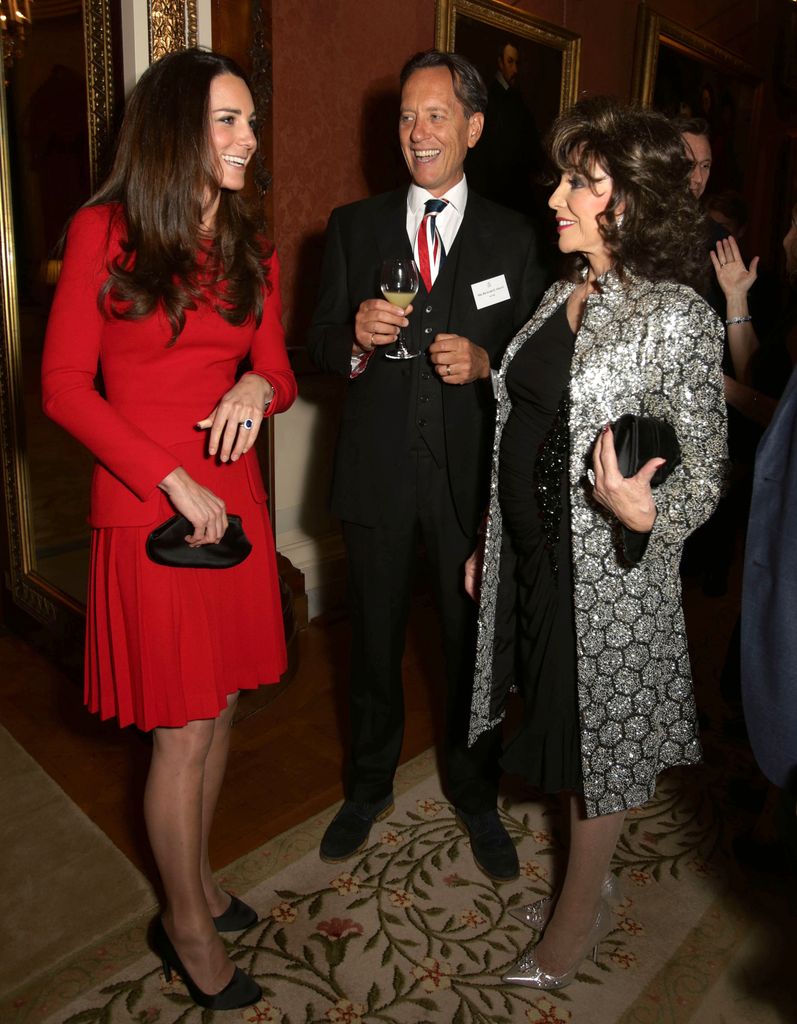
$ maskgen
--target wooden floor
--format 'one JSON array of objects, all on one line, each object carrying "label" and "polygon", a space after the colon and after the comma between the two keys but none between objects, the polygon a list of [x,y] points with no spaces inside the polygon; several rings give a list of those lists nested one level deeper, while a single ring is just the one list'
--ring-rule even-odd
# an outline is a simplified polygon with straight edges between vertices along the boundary
[{"label": "wooden floor", "polygon": [[[345,617],[315,621],[298,634],[298,667],[292,680],[263,707],[262,690],[241,697],[239,720],[234,728],[230,762],[211,840],[211,861],[217,869],[341,799],[346,725],[345,701],[349,635]],[[142,791],[149,757],[149,740],[132,727],[120,731],[113,722],[101,723],[84,709],[79,685],[17,636],[0,635],[0,662],[3,678],[0,688],[0,722],[132,861],[149,875],[154,876],[140,811]],[[412,614],[405,661],[407,725],[402,760],[411,758],[434,743],[440,720],[441,678],[435,616],[427,599],[417,598]]]}]

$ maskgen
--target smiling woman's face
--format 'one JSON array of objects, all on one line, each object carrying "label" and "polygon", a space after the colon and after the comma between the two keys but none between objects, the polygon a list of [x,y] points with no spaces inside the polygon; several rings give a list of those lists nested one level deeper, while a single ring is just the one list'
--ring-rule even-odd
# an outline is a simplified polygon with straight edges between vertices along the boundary
[{"label": "smiling woman's face", "polygon": [[562,173],[559,184],[547,203],[555,212],[560,251],[564,253],[580,252],[586,256],[595,274],[600,275],[611,266],[612,258],[600,233],[597,218],[606,208],[612,195],[612,180],[597,163],[591,170],[594,181],[590,181],[573,168]]},{"label": "smiling woman's face", "polygon": [[211,82],[209,93],[210,133],[210,146],[218,161],[221,188],[237,191],[244,186],[246,168],[257,147],[257,141],[254,133],[255,113],[251,94],[244,80],[230,74],[217,75]]}]

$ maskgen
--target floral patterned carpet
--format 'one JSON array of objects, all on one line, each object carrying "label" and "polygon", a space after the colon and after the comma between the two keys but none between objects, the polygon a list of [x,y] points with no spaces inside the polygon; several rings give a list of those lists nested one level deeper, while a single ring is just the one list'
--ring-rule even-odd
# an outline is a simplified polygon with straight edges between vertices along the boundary
[{"label": "floral patterned carpet", "polygon": [[751,908],[735,897],[738,880],[725,850],[737,823],[718,812],[722,790],[735,769],[732,748],[696,769],[671,772],[662,779],[655,801],[629,816],[614,864],[623,886],[623,900],[615,909],[615,926],[600,948],[597,964],[585,959],[575,984],[551,994],[501,983],[501,975],[535,935],[506,913],[511,907],[552,891],[561,852],[553,803],[503,798],[500,812],[519,849],[522,876],[515,883],[493,884],[475,868],[466,838],[441,794],[431,751],[400,770],[395,813],[373,828],[368,849],[339,867],[321,862],[315,851],[329,812],[253,852],[224,871],[224,883],[259,909],[261,922],[230,940],[231,957],[259,980],[265,994],[257,1006],[220,1015],[196,1008],[176,975],[167,985],[158,961],[146,948],[147,920],[112,935],[0,1009],[0,1020],[13,1024],[49,1021],[73,1024],[170,1024],[228,1019],[259,1024],[335,1024],[431,1022],[458,1024],[627,1024],[795,1020],[782,1014],[784,1002],[761,991],[748,938],[756,931]]}]

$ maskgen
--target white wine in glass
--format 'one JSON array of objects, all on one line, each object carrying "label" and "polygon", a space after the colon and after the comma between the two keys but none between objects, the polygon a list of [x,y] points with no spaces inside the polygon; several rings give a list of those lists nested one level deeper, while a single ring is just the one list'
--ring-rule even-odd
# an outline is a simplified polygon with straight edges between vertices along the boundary
[{"label": "white wine in glass", "polygon": [[[382,262],[380,280],[380,288],[387,301],[403,310],[415,299],[419,285],[419,275],[414,259],[388,259]],[[408,339],[402,327],[395,344],[390,351],[385,351],[386,358],[395,359],[411,359],[421,354],[417,342],[413,343],[413,339]]]}]

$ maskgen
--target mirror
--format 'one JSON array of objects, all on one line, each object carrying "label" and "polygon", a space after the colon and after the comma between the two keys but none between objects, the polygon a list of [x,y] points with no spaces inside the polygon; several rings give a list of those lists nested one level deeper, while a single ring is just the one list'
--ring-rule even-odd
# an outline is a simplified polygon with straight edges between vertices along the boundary
[{"label": "mirror", "polygon": [[4,82],[0,86],[0,282],[2,289],[2,358],[0,362],[0,440],[4,468],[9,547],[8,581],[14,602],[45,623],[82,613],[85,597],[89,541],[87,518],[92,458],[78,443],[45,417],[41,410],[39,374],[45,326],[60,267],[53,254],[69,216],[88,198],[104,170],[111,142],[114,95],[121,91],[114,77],[111,42],[112,0],[36,0],[33,25],[5,46]]}]

